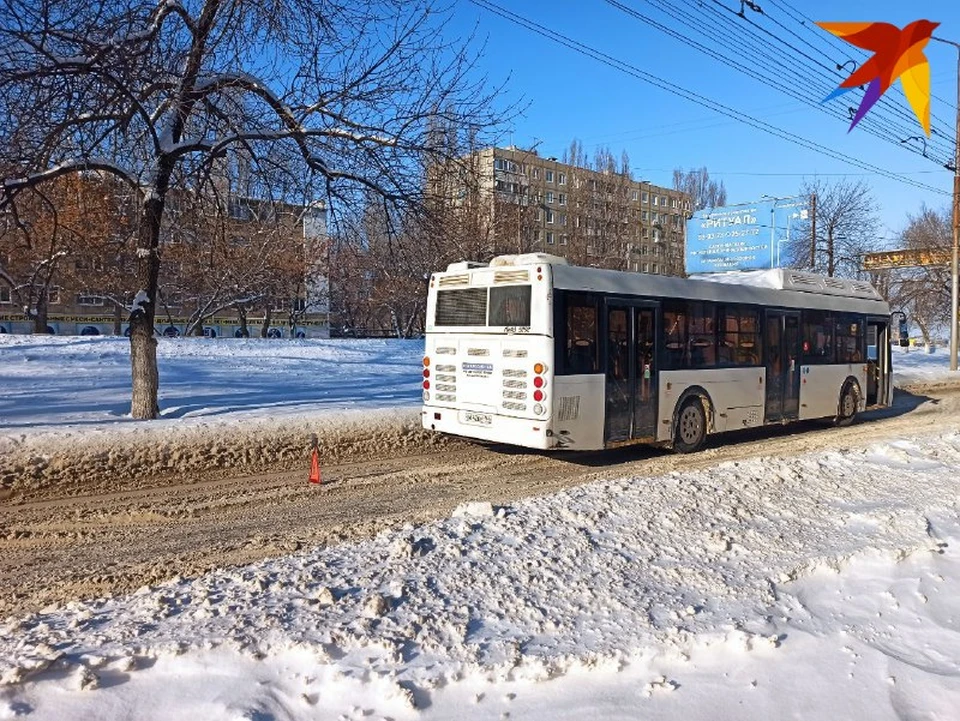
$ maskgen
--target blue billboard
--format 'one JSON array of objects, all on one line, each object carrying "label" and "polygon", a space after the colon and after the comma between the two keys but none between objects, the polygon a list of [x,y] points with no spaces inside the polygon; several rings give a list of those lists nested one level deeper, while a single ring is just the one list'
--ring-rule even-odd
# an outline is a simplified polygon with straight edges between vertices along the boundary
[{"label": "blue billboard", "polygon": [[696,212],[687,223],[685,266],[687,274],[775,268],[788,263],[787,248],[791,239],[796,240],[798,231],[806,232],[806,223],[809,219],[808,198],[804,196],[796,198],[768,199],[759,202],[701,210]]}]

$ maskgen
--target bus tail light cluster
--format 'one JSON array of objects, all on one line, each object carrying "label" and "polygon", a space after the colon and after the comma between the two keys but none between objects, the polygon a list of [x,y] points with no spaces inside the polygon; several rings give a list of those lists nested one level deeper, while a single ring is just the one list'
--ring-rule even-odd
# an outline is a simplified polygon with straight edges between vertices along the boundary
[{"label": "bus tail light cluster", "polygon": [[422,394],[422,398],[424,402],[428,402],[430,399],[430,367],[430,359],[428,355],[423,358],[423,369],[422,373],[423,377],[422,386],[423,389]]},{"label": "bus tail light cluster", "polygon": [[547,369],[545,364],[537,362],[534,366],[534,373],[533,384],[535,389],[533,393],[533,399],[535,403],[533,410],[535,415],[543,415],[546,409],[543,404],[546,399],[546,394],[544,390],[547,384],[544,374]]}]

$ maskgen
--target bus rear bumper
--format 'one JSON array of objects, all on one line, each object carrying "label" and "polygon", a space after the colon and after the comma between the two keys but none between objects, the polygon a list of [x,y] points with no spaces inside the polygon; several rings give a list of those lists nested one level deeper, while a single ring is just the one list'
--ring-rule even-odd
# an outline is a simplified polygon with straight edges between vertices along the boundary
[{"label": "bus rear bumper", "polygon": [[493,414],[481,413],[431,406],[423,406],[421,415],[423,429],[471,438],[544,450],[555,448],[559,445],[549,430],[547,420],[525,419]]}]

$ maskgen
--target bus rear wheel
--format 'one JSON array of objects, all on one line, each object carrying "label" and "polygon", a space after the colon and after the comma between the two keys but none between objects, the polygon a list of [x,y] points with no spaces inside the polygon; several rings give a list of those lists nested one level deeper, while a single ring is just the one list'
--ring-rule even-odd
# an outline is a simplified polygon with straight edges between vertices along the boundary
[{"label": "bus rear wheel", "polygon": [[681,453],[689,453],[697,451],[704,443],[706,436],[706,418],[703,405],[699,398],[690,398],[683,405],[678,415],[674,443],[674,449]]},{"label": "bus rear wheel", "polygon": [[838,413],[834,421],[836,426],[841,427],[845,427],[850,425],[854,422],[857,411],[857,398],[856,393],[852,385],[847,385],[842,392],[839,402],[838,409]]}]

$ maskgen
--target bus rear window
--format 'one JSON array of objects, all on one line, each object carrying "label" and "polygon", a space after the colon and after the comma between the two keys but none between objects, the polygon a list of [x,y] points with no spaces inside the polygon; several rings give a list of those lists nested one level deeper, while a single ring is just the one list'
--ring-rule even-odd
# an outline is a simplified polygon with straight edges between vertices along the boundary
[{"label": "bus rear window", "polygon": [[487,292],[486,288],[467,288],[454,290],[442,290],[437,293],[435,320],[435,326],[486,326],[486,320]]},{"label": "bus rear window", "polygon": [[531,286],[527,285],[520,286],[490,287],[490,309],[489,326],[531,326]]}]

